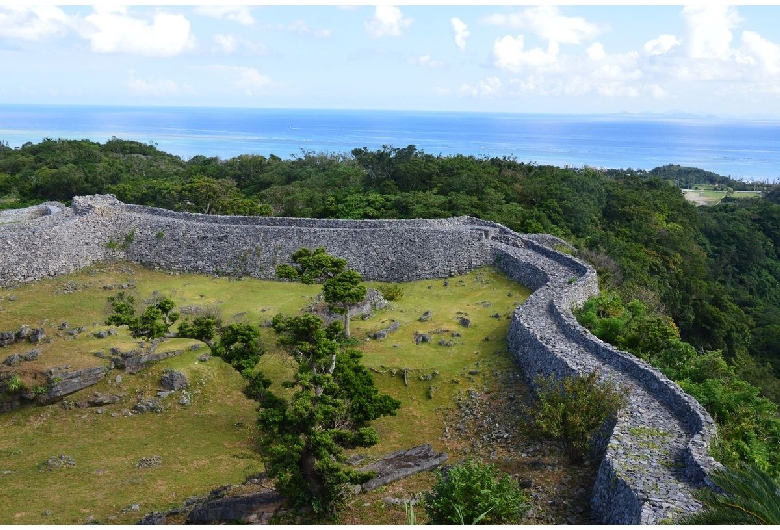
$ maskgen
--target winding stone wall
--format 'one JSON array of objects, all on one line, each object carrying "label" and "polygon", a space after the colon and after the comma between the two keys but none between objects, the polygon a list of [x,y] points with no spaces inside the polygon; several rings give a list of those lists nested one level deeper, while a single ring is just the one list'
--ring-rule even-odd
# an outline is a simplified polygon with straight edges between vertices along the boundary
[{"label": "winding stone wall", "polygon": [[717,464],[706,453],[715,429],[713,421],[698,403],[660,373],[643,362],[600,341],[577,323],[570,310],[598,292],[597,274],[591,267],[552,248],[567,248],[567,243],[547,235],[519,235],[500,225],[468,217],[433,220],[328,220],[221,216],[181,213],[121,203],[112,196],[75,197],[71,208],[52,206],[47,216],[0,226],[0,286],[69,273],[97,261],[129,260],[160,269],[211,274],[274,278],[275,267],[300,247],[326,247],[331,254],[343,257],[368,280],[403,281],[455,275],[492,263],[534,292],[514,313],[506,342],[531,383],[537,374],[562,376],[599,370],[600,376],[620,383],[630,390],[629,404],[603,436],[603,456],[592,498],[593,513],[601,522],[615,524],[655,524],[701,507],[691,494],[691,489],[709,482],[705,474]]}]

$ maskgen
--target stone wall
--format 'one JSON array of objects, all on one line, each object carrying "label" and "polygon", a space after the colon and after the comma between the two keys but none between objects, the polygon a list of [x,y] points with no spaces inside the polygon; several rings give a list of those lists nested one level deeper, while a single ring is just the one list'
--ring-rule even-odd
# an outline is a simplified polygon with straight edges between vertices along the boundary
[{"label": "stone wall", "polygon": [[216,216],[175,212],[121,203],[111,196],[74,197],[71,209],[48,209],[49,215],[22,222],[0,225],[0,285],[8,285],[71,272],[97,261],[129,260],[160,269],[213,274],[273,278],[276,265],[285,262],[298,247],[326,247],[329,253],[343,257],[368,280],[405,281],[458,274],[492,263],[512,278],[535,291],[514,313],[506,343],[531,383],[536,375],[564,376],[598,370],[601,377],[618,382],[630,390],[629,405],[605,432],[600,449],[604,453],[592,499],[593,514],[603,523],[655,524],[701,507],[691,494],[692,489],[707,482],[706,473],[716,464],[706,453],[715,431],[713,421],[696,401],[649,365],[598,340],[577,323],[570,310],[598,292],[597,276],[591,267],[555,249],[571,249],[565,242],[548,235],[521,235],[495,223],[467,217],[433,220],[329,220]]}]

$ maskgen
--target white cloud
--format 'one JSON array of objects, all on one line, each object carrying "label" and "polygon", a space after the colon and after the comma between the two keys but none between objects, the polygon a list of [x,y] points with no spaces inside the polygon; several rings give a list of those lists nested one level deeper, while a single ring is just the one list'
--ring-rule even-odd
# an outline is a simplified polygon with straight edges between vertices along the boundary
[{"label": "white cloud", "polygon": [[752,65],[757,64],[761,66],[765,72],[771,75],[780,73],[780,45],[767,40],[757,33],[752,31],[742,31],[742,47],[740,51],[740,62],[746,62]]},{"label": "white cloud", "polygon": [[214,65],[207,67],[207,69],[225,79],[227,84],[242,91],[250,96],[255,95],[255,91],[267,88],[273,84],[272,79],[253,68],[237,66]]},{"label": "white cloud", "polygon": [[427,68],[434,69],[442,68],[446,64],[442,61],[432,59],[429,54],[416,57],[411,58],[407,61],[411,64],[422,66]]},{"label": "white cloud", "polygon": [[169,80],[159,80],[147,81],[137,78],[134,71],[131,71],[128,83],[129,88],[131,93],[135,95],[148,96],[164,96],[179,95],[183,91],[176,82]]},{"label": "white cloud", "polygon": [[496,77],[491,77],[480,81],[475,85],[463,84],[460,89],[460,94],[465,96],[478,97],[492,97],[500,94],[503,90],[503,85],[500,79]]},{"label": "white cloud", "polygon": [[[569,95],[611,98],[636,98],[681,100],[691,94],[706,94],[706,98],[724,98],[741,99],[746,94],[780,94],[780,43],[771,41],[754,31],[741,31],[741,42],[733,43],[738,35],[732,33],[743,21],[735,9],[721,6],[683,8],[679,11],[684,23],[684,30],[678,35],[663,33],[626,53],[609,53],[599,41],[588,45],[584,42],[596,34],[595,26],[584,23],[564,25],[556,28],[548,22],[561,14],[554,8],[534,8],[507,15],[495,15],[482,22],[522,29],[524,34],[508,35],[495,39],[492,51],[492,66],[515,75],[506,81],[511,96],[529,95],[554,96]],[[546,39],[547,46],[528,46],[534,36]],[[579,39],[582,46],[561,51],[561,45]],[[461,92],[481,93],[479,87],[464,85]]]},{"label": "white cloud", "polygon": [[214,18],[229,20],[247,26],[253,25],[255,21],[252,15],[251,10],[248,6],[197,6],[196,13]]},{"label": "white cloud", "polygon": [[279,30],[293,32],[302,35],[312,36],[318,38],[328,38],[332,36],[332,31],[328,29],[320,30],[312,30],[304,20],[297,20],[288,25],[278,25]]},{"label": "white cloud", "polygon": [[221,49],[224,52],[229,54],[235,52],[237,45],[237,41],[235,35],[229,35],[217,34],[214,36],[214,40]]},{"label": "white cloud", "polygon": [[680,45],[681,41],[676,36],[668,34],[662,34],[662,35],[645,43],[643,49],[649,55],[661,55],[667,53],[673,48]]},{"label": "white cloud", "polygon": [[524,39],[523,35],[519,35],[515,38],[509,35],[495,40],[493,48],[493,57],[494,65],[502,69],[513,71],[521,70],[525,67],[538,68],[549,68],[556,66],[559,49],[556,42],[551,42],[547,51],[540,48],[524,49]]},{"label": "white cloud", "polygon": [[463,52],[466,48],[466,39],[471,35],[466,24],[458,18],[452,18],[451,23],[453,30],[455,33],[455,42],[459,49]]},{"label": "white cloud", "polygon": [[602,96],[609,97],[630,97],[635,98],[640,95],[640,90],[635,87],[626,85],[616,81],[615,82],[603,83],[598,86],[597,93]]},{"label": "white cloud", "polygon": [[666,97],[667,93],[664,88],[657,84],[652,84],[648,86],[649,93],[655,98],[660,99]]},{"label": "white cloud", "polygon": [[543,86],[544,84],[544,77],[531,74],[524,79],[513,79],[508,83],[516,89],[510,92],[510,96],[520,96],[532,93],[539,95],[547,95],[547,93]]},{"label": "white cloud", "polygon": [[606,58],[607,54],[602,44],[597,42],[588,47],[586,51],[589,59],[593,61],[601,61]]},{"label": "white cloud", "polygon": [[399,8],[388,5],[378,5],[372,18],[365,22],[365,28],[373,37],[392,36],[398,36],[402,34],[403,29],[411,25],[414,19],[409,18],[404,18]]},{"label": "white cloud", "polygon": [[271,50],[261,43],[254,42],[233,34],[215,34],[213,40],[217,49],[211,51],[216,51],[217,53],[234,54],[239,53],[246,56],[270,56],[275,55],[275,51]]},{"label": "white cloud", "polygon": [[483,19],[483,23],[530,31],[541,39],[549,41],[567,44],[576,44],[594,39],[601,31],[597,26],[580,17],[568,17],[563,15],[557,7],[549,5],[527,8],[521,12],[508,14],[496,14]]},{"label": "white cloud", "polygon": [[53,36],[57,36],[65,33],[71,25],[71,19],[60,8],[51,6],[46,7],[0,6],[0,38],[7,38],[34,41]]},{"label": "white cloud", "polygon": [[704,6],[687,6],[682,10],[681,15],[685,23],[685,33],[684,42],[688,57],[698,59],[705,58],[728,59],[732,54],[730,48],[732,37],[731,30],[737,27],[742,21],[735,9],[724,5],[711,4]]},{"label": "white cloud", "polygon": [[160,12],[155,13],[151,22],[129,16],[125,8],[117,7],[96,7],[94,13],[84,19],[92,26],[85,31],[83,36],[89,40],[93,51],[100,53],[127,53],[154,56],[175,56],[190,50],[194,44],[194,39],[190,34],[190,23],[183,15]]}]

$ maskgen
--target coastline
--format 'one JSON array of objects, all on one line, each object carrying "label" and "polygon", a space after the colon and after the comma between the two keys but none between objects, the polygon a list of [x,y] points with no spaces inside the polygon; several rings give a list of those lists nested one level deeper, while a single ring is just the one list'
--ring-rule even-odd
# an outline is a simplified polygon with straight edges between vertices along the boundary
[{"label": "coastline", "polygon": [[525,162],[563,167],[630,168],[649,170],[667,164],[695,167],[743,180],[776,180],[780,175],[780,154],[775,140],[780,134],[780,120],[743,120],[687,115],[583,114],[522,114],[500,113],[368,110],[250,108],[33,105],[0,105],[0,140],[12,148],[46,139],[86,139],[102,143],[114,137],[152,144],[161,150],[186,159],[199,155],[227,160],[243,154],[293,158],[303,153],[349,154],[355,148],[381,149],[384,145],[401,148],[411,145],[428,154],[445,156],[506,157]]}]

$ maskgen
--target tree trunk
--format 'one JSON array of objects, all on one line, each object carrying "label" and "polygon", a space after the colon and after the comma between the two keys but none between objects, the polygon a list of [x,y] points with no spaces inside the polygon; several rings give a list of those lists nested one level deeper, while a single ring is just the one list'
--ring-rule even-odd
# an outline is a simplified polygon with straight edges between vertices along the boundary
[{"label": "tree trunk", "polygon": [[335,354],[331,356],[331,362],[330,366],[328,370],[328,374],[332,375],[334,373],[336,364],[336,356]]},{"label": "tree trunk", "polygon": [[309,491],[315,497],[321,493],[322,489],[322,484],[319,474],[316,469],[316,459],[308,450],[304,450],[300,460],[301,472],[308,485]]},{"label": "tree trunk", "polygon": [[348,306],[345,310],[344,317],[344,334],[345,338],[350,338],[350,321],[349,310]]}]

